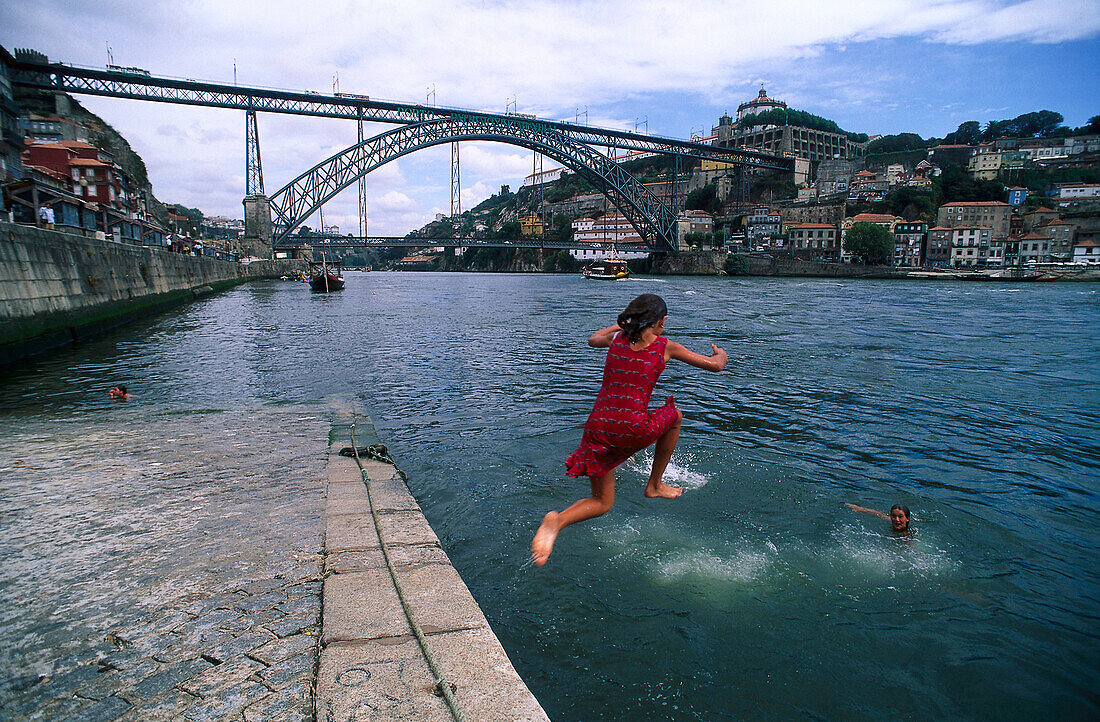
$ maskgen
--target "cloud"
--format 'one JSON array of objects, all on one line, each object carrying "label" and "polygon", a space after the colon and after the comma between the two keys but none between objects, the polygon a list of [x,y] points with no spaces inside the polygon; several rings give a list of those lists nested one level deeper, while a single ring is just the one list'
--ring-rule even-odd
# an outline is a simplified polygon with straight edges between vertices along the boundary
[{"label": "cloud", "polygon": [[[330,92],[337,73],[341,90],[415,103],[426,102],[429,87],[439,105],[502,111],[514,100],[517,111],[573,121],[587,107],[591,124],[630,130],[645,117],[651,132],[687,138],[693,129],[706,135],[723,109],[732,111],[762,83],[782,82],[779,95],[793,106],[817,112],[835,111],[860,120],[851,129],[877,131],[869,126],[903,96],[914,96],[909,107],[926,105],[934,90],[916,99],[914,86],[942,81],[900,59],[874,57],[866,48],[889,41],[953,52],[986,45],[998,52],[1011,45],[1053,45],[1095,39],[1100,33],[1100,15],[1095,0],[778,0],[774,2],[703,0],[687,5],[658,0],[536,0],[514,4],[490,0],[375,0],[370,3],[195,0],[180,4],[125,0],[105,4],[41,0],[5,4],[0,40],[8,49],[30,46],[68,63],[103,66],[109,43],[115,64],[145,67],[155,74],[229,82],[249,85]],[[99,98],[81,100],[123,133],[145,160],[159,198],[202,208],[206,213],[240,216],[244,168],[244,113]],[[371,225],[405,233],[449,201],[449,151],[446,145],[408,155],[369,174]],[[259,122],[265,184],[269,193],[356,141],[354,122],[263,114]],[[506,182],[515,188],[531,170],[531,153],[511,146],[468,143],[462,145],[463,203]],[[357,196],[353,187],[326,206],[326,218],[357,218]],[[1094,98],[1095,79],[1079,79],[1067,93]],[[854,70],[839,59],[854,56],[864,63]],[[946,94],[936,102],[943,108],[960,99]],[[996,98],[981,98],[979,107],[1003,105]],[[368,137],[388,127],[371,125]]]}]

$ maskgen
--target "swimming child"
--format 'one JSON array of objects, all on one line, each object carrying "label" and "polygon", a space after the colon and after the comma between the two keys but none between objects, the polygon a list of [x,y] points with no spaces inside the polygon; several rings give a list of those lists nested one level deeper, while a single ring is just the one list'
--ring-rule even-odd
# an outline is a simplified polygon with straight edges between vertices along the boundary
[{"label": "swimming child", "polygon": [[580,447],[566,459],[567,475],[572,477],[589,476],[591,483],[592,497],[579,500],[563,511],[546,514],[532,542],[532,558],[539,567],[546,563],[557,535],[566,526],[604,514],[611,509],[614,499],[615,468],[636,453],[656,442],[653,464],[644,495],[651,498],[676,498],[683,489],[663,483],[662,477],[679,437],[682,414],[675,406],[671,395],[660,409],[649,410],[648,405],[653,388],[669,359],[675,359],[705,370],[719,372],[727,365],[726,351],[712,344],[711,356],[695,353],[663,336],[667,314],[666,302],[654,294],[643,294],[633,300],[619,316],[617,324],[594,332],[587,342],[593,348],[608,348],[601,388],[584,428]]},{"label": "swimming child", "polygon": [[845,504],[854,511],[873,515],[891,522],[893,531],[898,532],[909,532],[910,512],[906,506],[900,504],[896,504],[891,507],[889,515],[883,513],[883,512],[863,507],[850,503]]},{"label": "swimming child", "polygon": [[109,392],[109,397],[115,401],[128,401],[133,397],[127,391],[127,386],[120,384],[111,389]]}]

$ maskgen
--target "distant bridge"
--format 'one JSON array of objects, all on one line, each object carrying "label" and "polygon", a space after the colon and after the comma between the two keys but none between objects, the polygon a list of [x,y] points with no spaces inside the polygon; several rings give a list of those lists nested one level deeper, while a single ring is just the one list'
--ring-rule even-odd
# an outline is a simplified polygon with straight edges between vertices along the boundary
[{"label": "distant bridge", "polygon": [[292,235],[283,237],[275,243],[276,250],[287,250],[307,244],[314,249],[372,248],[400,247],[405,248],[426,248],[431,247],[460,248],[526,248],[560,250],[590,250],[632,252],[648,252],[653,249],[645,244],[631,243],[562,241],[545,239],[533,236],[510,239],[464,238],[453,237],[439,238],[400,237],[390,236],[338,236]]},{"label": "distant bridge", "polygon": [[[668,251],[676,249],[676,220],[674,211],[609,157],[618,149],[674,156],[678,168],[685,157],[730,162],[736,177],[742,180],[746,167],[793,171],[793,159],[745,150],[721,148],[701,143],[538,118],[516,113],[498,113],[378,100],[355,94],[299,92],[159,77],[139,68],[85,68],[29,56],[21,54],[8,69],[14,85],[52,91],[242,110],[246,112],[246,197],[264,197],[256,112],[268,112],[359,121],[360,142],[311,168],[271,196],[275,241],[280,242],[330,198],[378,167],[405,154],[438,144],[468,140],[487,140],[522,146],[550,157],[584,177],[620,210],[652,251]],[[366,140],[362,138],[363,122],[391,123],[402,126]],[[457,151],[453,155],[452,196],[456,193]],[[360,183],[361,214],[365,212],[365,187]]]}]

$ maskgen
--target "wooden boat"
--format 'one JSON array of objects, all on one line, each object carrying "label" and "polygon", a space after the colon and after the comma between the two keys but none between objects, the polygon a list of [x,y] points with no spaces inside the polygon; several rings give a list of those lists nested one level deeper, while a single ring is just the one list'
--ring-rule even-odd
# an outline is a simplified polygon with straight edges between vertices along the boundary
[{"label": "wooden boat", "polygon": [[595,261],[585,266],[582,272],[585,278],[604,280],[614,280],[623,279],[629,277],[630,272],[626,262],[619,260],[604,260],[600,261]]},{"label": "wooden boat", "polygon": [[328,264],[323,253],[321,262],[310,262],[310,276],[309,280],[312,291],[317,292],[327,292],[341,290],[344,286],[345,282],[338,267]]}]

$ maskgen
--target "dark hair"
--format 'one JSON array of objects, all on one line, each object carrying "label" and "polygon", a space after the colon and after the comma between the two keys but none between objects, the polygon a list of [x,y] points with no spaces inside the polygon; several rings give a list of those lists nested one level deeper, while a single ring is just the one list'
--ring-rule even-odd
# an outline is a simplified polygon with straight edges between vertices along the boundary
[{"label": "dark hair", "polygon": [[904,513],[907,520],[911,517],[909,509],[905,506],[900,504],[894,504],[890,509],[891,512],[898,510],[902,511]]},{"label": "dark hair", "polygon": [[116,387],[120,393],[124,395],[128,392],[125,385],[120,384]]},{"label": "dark hair", "polygon": [[626,308],[618,317],[618,324],[630,342],[635,344],[640,338],[645,329],[657,323],[667,315],[667,307],[663,299],[654,294],[642,294],[630,302]]}]

